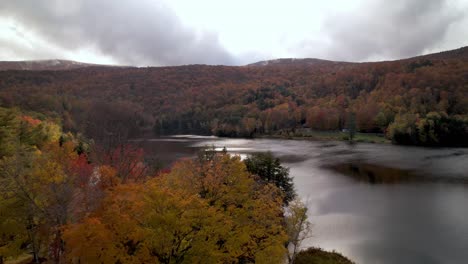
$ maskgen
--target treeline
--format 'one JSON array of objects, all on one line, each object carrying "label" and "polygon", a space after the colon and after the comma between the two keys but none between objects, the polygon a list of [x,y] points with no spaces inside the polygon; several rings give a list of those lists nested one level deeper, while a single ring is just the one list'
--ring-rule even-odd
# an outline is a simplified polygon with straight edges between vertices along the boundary
[{"label": "treeline", "polygon": [[397,115],[394,122],[389,125],[387,135],[390,138],[395,142],[402,144],[412,145],[435,146],[468,146],[468,118],[465,116],[455,115],[457,116],[450,116],[445,112],[430,112],[424,117],[422,117],[418,114],[413,114],[409,113],[401,115]]},{"label": "treeline", "polygon": [[155,170],[144,158],[142,151],[125,143],[126,139],[118,132],[108,135],[109,140],[96,142],[69,132],[65,133],[55,121],[40,114],[11,109],[0,108],[0,264],[25,254],[31,254],[32,263],[274,263],[284,263],[285,259],[294,260],[299,251],[300,243],[309,236],[310,225],[307,219],[307,208],[297,199],[289,172],[270,154],[255,154],[244,163],[239,157],[209,149],[201,152],[197,158],[181,160],[168,171]]},{"label": "treeline", "polygon": [[354,116],[357,130],[361,132],[383,133],[394,142],[402,144],[468,146],[468,128],[468,47],[455,51],[390,62],[366,63],[346,63],[322,61],[318,63],[278,63],[268,66],[249,66],[237,67],[197,65],[174,67],[144,68],[103,68],[95,67],[66,71],[0,71],[0,101],[3,106],[16,106],[63,119],[63,129],[67,131],[92,133],[97,126],[121,123],[132,128],[131,135],[193,133],[240,137],[248,137],[283,132],[292,133],[299,128],[307,128],[315,130],[342,130],[348,128],[350,116]]}]

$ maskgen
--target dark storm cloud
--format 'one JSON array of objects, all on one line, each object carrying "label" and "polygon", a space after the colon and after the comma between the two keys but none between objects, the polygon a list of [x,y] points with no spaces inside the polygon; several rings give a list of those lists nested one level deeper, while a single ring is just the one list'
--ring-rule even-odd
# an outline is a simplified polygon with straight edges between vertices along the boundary
[{"label": "dark storm cloud", "polygon": [[[321,51],[321,55],[327,58],[338,60],[357,61],[363,61],[375,58],[397,59],[419,55],[441,43],[450,27],[466,15],[466,11],[457,10],[451,6],[451,2],[442,0],[377,0],[368,2],[355,12],[344,14],[337,14],[326,19],[323,30],[327,44]],[[313,50],[312,43],[304,43],[305,52]]]},{"label": "dark storm cloud", "polygon": [[103,54],[110,56],[122,64],[143,65],[174,65],[198,63],[215,64],[234,64],[233,58],[221,45],[218,40],[217,35],[204,32],[195,32],[188,28],[184,27],[176,15],[166,6],[158,1],[142,0],[138,1],[124,0],[115,1],[111,0],[79,0],[75,1],[61,0],[15,0],[13,1],[0,1],[0,16],[9,17],[25,28],[40,36],[50,43],[67,50],[77,50],[84,46],[95,48]]}]

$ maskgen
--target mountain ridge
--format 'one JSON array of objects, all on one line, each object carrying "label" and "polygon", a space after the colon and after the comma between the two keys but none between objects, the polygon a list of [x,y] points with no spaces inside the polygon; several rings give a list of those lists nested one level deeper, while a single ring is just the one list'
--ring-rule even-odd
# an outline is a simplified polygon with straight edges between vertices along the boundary
[{"label": "mountain ridge", "polygon": [[[233,66],[231,67],[254,67],[287,66],[334,66],[358,64],[392,62],[418,60],[424,59],[433,60],[461,59],[468,60],[468,46],[464,46],[456,49],[449,50],[406,58],[393,60],[356,62],[344,61],[338,61],[315,58],[280,58],[268,60],[264,60],[251,63],[245,65]],[[48,70],[68,70],[91,67],[109,67],[147,68],[181,67],[188,66],[198,66],[202,65],[209,66],[221,66],[230,67],[226,65],[215,65],[193,64],[170,66],[152,66],[142,67],[119,65],[111,65],[88,63],[70,60],[58,59],[50,59],[46,60],[34,60],[12,61],[0,61],[0,70],[29,70],[33,71]]]},{"label": "mountain ridge", "polygon": [[46,59],[44,60],[33,60],[11,61],[0,61],[0,70],[27,70],[31,71],[52,70],[69,70],[87,67],[121,67],[116,65],[107,65],[90,63],[86,63],[77,61],[60,59]]}]

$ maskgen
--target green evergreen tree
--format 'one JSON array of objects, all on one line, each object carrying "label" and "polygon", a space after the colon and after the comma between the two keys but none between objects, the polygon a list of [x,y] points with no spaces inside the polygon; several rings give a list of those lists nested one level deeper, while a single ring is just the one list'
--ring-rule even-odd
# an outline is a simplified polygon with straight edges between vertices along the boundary
[{"label": "green evergreen tree", "polygon": [[293,178],[289,176],[289,169],[282,166],[279,159],[274,157],[271,152],[261,153],[254,154],[248,157],[245,161],[246,166],[248,171],[253,174],[259,176],[261,180],[267,183],[272,183],[276,185],[284,194],[283,202],[286,205],[296,197],[296,193],[294,189]]}]

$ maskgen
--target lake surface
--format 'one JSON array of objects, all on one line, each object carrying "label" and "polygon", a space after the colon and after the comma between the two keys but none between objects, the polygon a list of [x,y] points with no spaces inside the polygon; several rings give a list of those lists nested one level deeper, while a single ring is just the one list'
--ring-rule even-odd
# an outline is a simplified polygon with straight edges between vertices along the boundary
[{"label": "lake surface", "polygon": [[178,158],[193,156],[203,146],[226,147],[229,152],[243,156],[255,152],[270,151],[282,160],[283,164],[289,168],[299,195],[308,203],[310,220],[313,224],[313,237],[305,242],[305,246],[316,246],[329,250],[335,250],[344,254],[357,263],[369,264],[388,263],[468,263],[468,148],[447,148],[437,149],[360,143],[353,145],[342,142],[325,142],[294,140],[256,139],[234,139],[192,136],[175,136],[148,140],[140,143],[148,153],[156,154],[163,163],[169,164]]}]

